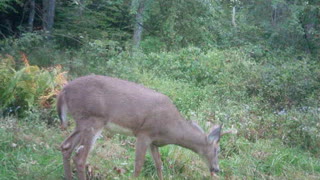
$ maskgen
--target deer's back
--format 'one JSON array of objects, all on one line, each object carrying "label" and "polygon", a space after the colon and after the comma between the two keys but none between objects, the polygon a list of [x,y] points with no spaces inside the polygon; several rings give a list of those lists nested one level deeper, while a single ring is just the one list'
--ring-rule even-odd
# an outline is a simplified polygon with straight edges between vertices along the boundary
[{"label": "deer's back", "polygon": [[[137,130],[143,128],[147,129],[153,127],[155,123],[163,124],[167,123],[172,119],[180,115],[176,108],[168,97],[162,94],[138,84],[132,82],[104,76],[91,75],[82,77],[70,82],[64,89],[65,97],[69,111],[75,118],[82,119],[86,119],[93,116],[126,128]],[[149,121],[151,118],[153,121]]]}]

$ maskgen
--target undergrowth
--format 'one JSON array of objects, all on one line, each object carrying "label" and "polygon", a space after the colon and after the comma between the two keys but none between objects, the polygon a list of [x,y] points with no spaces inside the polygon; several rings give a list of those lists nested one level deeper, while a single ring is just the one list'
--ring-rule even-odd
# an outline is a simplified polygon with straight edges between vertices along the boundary
[{"label": "undergrowth", "polygon": [[50,68],[42,68],[35,65],[30,65],[26,55],[22,53],[21,55],[21,59],[19,59],[19,63],[23,62],[23,65],[20,66],[16,65],[16,62],[13,56],[7,55],[4,57],[0,56],[0,101],[0,114],[5,116],[12,114],[17,114],[22,115],[28,111],[31,111],[38,108],[51,108],[54,103],[54,98],[61,88],[66,82],[64,75],[66,73],[62,71],[62,67],[58,65]]},{"label": "undergrowth", "polygon": [[[1,101],[3,116],[0,120],[0,167],[0,177],[4,179],[61,179],[63,175],[62,158],[58,145],[73,131],[71,126],[66,133],[58,129],[57,117],[54,112],[55,97],[64,81],[55,81],[56,77],[64,76],[63,71],[69,71],[68,78],[72,79],[79,76],[93,73],[121,78],[142,84],[169,96],[186,119],[196,121],[207,131],[215,124],[223,124],[226,129],[233,127],[239,130],[237,135],[228,135],[221,140],[220,168],[222,171],[219,175],[221,179],[320,179],[320,140],[320,121],[319,96],[320,78],[319,63],[308,58],[297,61],[290,61],[283,57],[274,57],[257,61],[240,49],[226,50],[213,49],[205,52],[197,48],[189,47],[176,52],[163,52],[146,54],[139,52],[132,54],[125,52],[117,53],[113,51],[102,56],[95,54],[97,49],[91,44],[93,49],[81,49],[78,54],[68,49],[60,54],[43,49],[53,59],[54,69],[37,67],[43,55],[40,51],[29,56],[31,64],[21,63],[19,59],[12,56],[1,56],[0,76],[2,96],[5,101]],[[87,168],[88,176],[92,179],[131,179],[133,172],[135,139],[119,135],[109,138],[106,131],[98,141],[89,159]],[[210,179],[207,167],[194,152],[175,146],[166,146],[160,149],[164,166],[163,170],[165,179]],[[157,175],[151,156],[147,154],[145,166],[139,179],[156,179]],[[23,113],[4,113],[9,107],[23,107]],[[103,48],[98,41],[99,48]],[[61,68],[55,64],[62,64]],[[45,100],[42,104],[41,97]]]},{"label": "undergrowth", "polygon": [[[0,166],[1,164],[0,175],[1,179],[31,179],[62,179],[63,175],[62,155],[59,148],[60,144],[68,135],[72,131],[72,127],[69,128],[68,132],[64,132],[55,127],[48,127],[46,123],[41,121],[41,119],[32,119],[33,123],[23,120],[18,120],[13,117],[9,117],[0,119]],[[285,145],[278,139],[262,139],[252,142],[243,137],[228,135],[222,139],[221,146],[220,163],[221,171],[219,179],[317,179],[320,175],[320,161],[312,154],[305,152],[298,148],[291,148]],[[134,138],[127,138],[117,135],[110,138],[105,131],[97,141],[94,149],[89,157],[87,167],[87,176],[91,179],[131,179],[134,167]],[[175,146],[164,146],[160,151],[164,165],[163,171],[165,179],[210,179],[209,173],[205,164],[199,156],[188,150]],[[141,175],[138,179],[157,179],[156,171],[150,153],[148,153],[144,167]]]}]

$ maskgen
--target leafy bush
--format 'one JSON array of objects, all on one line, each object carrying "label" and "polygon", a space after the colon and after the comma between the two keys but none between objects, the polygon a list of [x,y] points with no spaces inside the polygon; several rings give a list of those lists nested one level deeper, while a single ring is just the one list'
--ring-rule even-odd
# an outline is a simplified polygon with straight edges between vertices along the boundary
[{"label": "leafy bush", "polygon": [[319,95],[320,79],[320,73],[318,68],[319,64],[305,59],[293,61],[284,57],[277,57],[278,59],[273,58],[269,60],[267,59],[271,54],[265,57],[262,56],[259,63],[251,57],[251,55],[241,49],[235,49],[222,51],[218,50],[213,50],[206,52],[200,51],[202,49],[190,47],[181,50],[175,53],[171,52],[151,53],[149,54],[137,53],[133,56],[125,52],[111,58],[107,64],[107,69],[105,73],[135,81],[139,81],[139,75],[142,71],[150,73],[154,76],[166,79],[172,79],[181,82],[194,84],[195,87],[206,87],[213,86],[211,92],[229,98],[241,99],[246,96],[261,100],[261,104],[266,104],[273,108],[278,109],[296,106],[313,105],[314,101],[310,100],[315,98]]},{"label": "leafy bush", "polygon": [[175,53],[171,52],[153,53],[148,54],[138,53],[133,56],[127,53],[122,53],[108,61],[106,74],[138,82],[165,94],[171,98],[181,112],[188,118],[192,117],[199,120],[201,125],[205,126],[207,122],[222,123],[227,127],[234,125],[238,128],[241,135],[254,142],[262,138],[278,138],[288,145],[310,149],[316,149],[319,144],[318,137],[320,132],[316,130],[319,111],[312,116],[309,111],[304,113],[303,109],[316,105],[318,93],[319,83],[319,74],[316,63],[301,61],[291,62],[281,57],[277,61],[269,62],[265,59],[259,63],[248,55],[246,51],[235,49],[226,51],[212,50],[205,53],[197,48],[186,48]]},{"label": "leafy bush", "polygon": [[310,97],[319,95],[320,79],[320,75],[317,69],[313,68],[319,66],[315,63],[304,61],[287,62],[289,61],[278,64],[270,63],[257,67],[255,72],[256,76],[250,79],[247,84],[249,94],[254,95],[260,96],[264,98],[264,102],[269,103],[274,106],[278,108],[283,108],[290,107],[296,105],[303,105],[307,100]]},{"label": "leafy bush", "polygon": [[13,69],[15,64],[14,59],[12,56],[7,55],[6,57],[2,57],[0,56],[1,61],[0,62],[0,89],[1,99],[0,103],[1,105],[0,107],[2,107],[4,103],[4,101],[9,101],[3,97],[5,93],[8,93],[6,87],[8,87],[10,83],[11,79],[14,75],[15,74],[15,70]]},{"label": "leafy bush", "polygon": [[155,37],[146,37],[141,43],[141,49],[142,49],[144,53],[148,54],[153,52],[154,53],[158,53],[165,49],[166,47],[165,43],[160,40],[159,38]]},{"label": "leafy bush", "polygon": [[221,59],[223,59],[223,55],[215,52],[216,53],[206,54],[198,48],[190,47],[181,50],[175,53],[171,52],[165,53],[152,53],[148,55],[145,59],[140,60],[140,65],[145,69],[152,71],[159,76],[167,76],[174,79],[186,82],[191,82],[197,85],[203,86],[209,84],[215,84],[218,80],[218,75],[221,71],[221,66],[223,66]]},{"label": "leafy bush", "polygon": [[1,98],[0,105],[1,109],[4,109],[4,114],[15,113],[19,110],[19,112],[23,112],[26,110],[31,110],[34,108],[42,107],[43,108],[49,108],[53,102],[54,98],[58,91],[61,87],[66,81],[64,75],[65,72],[62,72],[61,66],[57,66],[52,68],[42,69],[37,66],[33,66],[29,65],[27,58],[23,53],[22,55],[22,59],[25,65],[20,69],[16,71],[14,68],[14,61],[12,57],[8,56],[4,58],[0,57],[1,58],[0,75],[0,79],[2,79],[0,86]]},{"label": "leafy bush", "polygon": [[18,38],[13,38],[13,37],[5,39],[1,41],[0,40],[0,45],[2,45],[1,49],[0,47],[0,52],[2,51],[7,53],[10,52],[12,53],[17,52],[23,51],[26,52],[30,51],[37,47],[42,46],[45,41],[44,35],[43,37],[41,34],[41,32],[36,32],[38,33],[24,33]]},{"label": "leafy bush", "polygon": [[276,122],[277,128],[278,137],[282,137],[283,142],[288,145],[295,147],[300,147],[314,153],[315,154],[320,155],[320,150],[316,147],[320,147],[320,139],[319,141],[320,133],[320,109],[314,108],[309,107],[302,110],[300,109],[293,109],[286,112],[278,117]]}]

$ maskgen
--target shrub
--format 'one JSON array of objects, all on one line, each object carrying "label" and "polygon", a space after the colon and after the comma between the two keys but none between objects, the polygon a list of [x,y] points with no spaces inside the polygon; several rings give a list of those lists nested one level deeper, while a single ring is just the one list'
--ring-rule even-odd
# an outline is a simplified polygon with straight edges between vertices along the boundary
[{"label": "shrub", "polygon": [[65,72],[62,72],[61,66],[57,66],[50,68],[42,69],[37,66],[30,66],[25,54],[22,54],[22,59],[25,65],[20,69],[16,71],[14,68],[14,62],[13,58],[9,56],[5,57],[6,58],[1,57],[0,72],[0,79],[2,79],[0,86],[1,97],[0,106],[4,110],[3,114],[17,113],[15,111],[23,112],[27,110],[31,110],[38,107],[45,108],[50,108],[55,96],[61,87],[66,81],[64,76]]},{"label": "shrub", "polygon": [[174,79],[186,82],[190,82],[200,86],[211,84],[215,84],[218,80],[218,76],[221,71],[221,66],[223,66],[222,58],[223,60],[223,54],[215,52],[216,53],[206,54],[198,48],[190,47],[191,48],[186,48],[174,53],[172,52],[152,53],[147,56],[144,60],[140,61],[140,65],[145,69],[152,71],[159,76],[167,76]]},{"label": "shrub", "polygon": [[43,43],[45,43],[45,38],[41,34],[37,32],[33,33],[27,32],[29,33],[24,33],[18,38],[8,38],[2,41],[0,41],[0,45],[2,45],[2,48],[1,46],[0,51],[6,52],[6,53],[14,51],[20,52],[18,51],[24,51],[26,52],[32,50],[37,47],[42,46],[43,46]]},{"label": "shrub", "polygon": [[314,96],[319,95],[320,79],[320,75],[315,68],[317,64],[305,61],[301,61],[289,62],[287,61],[280,64],[274,64],[270,63],[262,65],[255,69],[256,76],[251,78],[246,85],[248,89],[249,94],[263,97],[265,103],[268,103],[279,109],[289,107],[296,105],[301,105],[305,104],[307,100],[310,96]]},{"label": "shrub", "polygon": [[[186,83],[191,83],[196,87],[214,86],[211,91],[222,96],[235,99],[241,99],[244,97],[250,97],[260,100],[262,105],[266,104],[275,109],[281,109],[294,106],[312,105],[314,99],[319,95],[320,79],[320,74],[317,68],[318,64],[307,59],[293,61],[283,57],[278,57],[278,59],[270,59],[259,60],[262,62],[257,62],[248,55],[247,52],[240,49],[235,49],[222,51],[218,50],[213,50],[205,52],[198,48],[189,47],[176,52],[166,52],[145,54],[141,53],[137,53],[133,56],[126,52],[112,58],[107,64],[107,74],[111,74],[120,77],[136,81],[140,79],[136,77],[142,72],[148,72],[153,76],[170,79]],[[105,68],[102,68],[100,72],[104,72]]]},{"label": "shrub", "polygon": [[143,51],[143,52],[147,54],[152,53],[158,53],[165,49],[166,48],[165,43],[160,40],[160,38],[154,37],[146,37],[146,39],[144,39],[141,43],[141,48]]}]

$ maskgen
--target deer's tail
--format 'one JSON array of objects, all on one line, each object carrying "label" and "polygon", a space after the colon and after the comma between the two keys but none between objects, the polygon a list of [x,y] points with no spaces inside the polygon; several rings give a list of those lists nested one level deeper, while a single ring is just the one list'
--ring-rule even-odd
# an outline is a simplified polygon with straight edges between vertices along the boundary
[{"label": "deer's tail", "polygon": [[59,95],[57,101],[57,110],[59,118],[61,123],[61,127],[62,129],[66,129],[68,124],[67,121],[67,114],[68,110],[67,103],[65,97],[65,92],[66,91],[62,90]]}]

